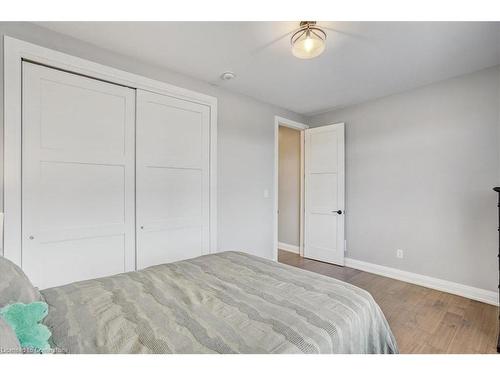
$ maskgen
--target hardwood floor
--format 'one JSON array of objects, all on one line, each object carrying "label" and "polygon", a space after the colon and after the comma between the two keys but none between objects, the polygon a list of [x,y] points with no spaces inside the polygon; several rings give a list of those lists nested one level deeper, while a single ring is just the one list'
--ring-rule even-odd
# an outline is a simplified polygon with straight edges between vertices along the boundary
[{"label": "hardwood floor", "polygon": [[279,262],[326,275],[342,280],[362,288],[370,292],[383,311],[396,338],[401,353],[496,353],[498,311],[497,307],[447,293],[372,274],[346,267],[337,266],[303,258],[296,254],[280,250],[278,258]]}]

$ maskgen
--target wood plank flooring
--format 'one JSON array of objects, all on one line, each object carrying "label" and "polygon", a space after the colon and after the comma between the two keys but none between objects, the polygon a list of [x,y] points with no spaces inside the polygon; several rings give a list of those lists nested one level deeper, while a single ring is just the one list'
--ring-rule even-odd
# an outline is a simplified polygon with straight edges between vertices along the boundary
[{"label": "wood plank flooring", "polygon": [[372,274],[346,267],[342,267],[303,258],[296,254],[280,250],[278,260],[283,263],[329,276],[342,280],[362,288],[370,292],[383,311],[396,338],[401,353],[496,353],[498,311],[497,307],[447,293]]}]

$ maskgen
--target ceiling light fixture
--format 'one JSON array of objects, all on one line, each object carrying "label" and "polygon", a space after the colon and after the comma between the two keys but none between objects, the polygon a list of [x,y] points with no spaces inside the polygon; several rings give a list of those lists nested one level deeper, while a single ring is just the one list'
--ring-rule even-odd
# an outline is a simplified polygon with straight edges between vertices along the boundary
[{"label": "ceiling light fixture", "polygon": [[316,21],[300,21],[300,28],[293,34],[291,38],[292,52],[294,56],[303,59],[310,59],[318,56],[323,53],[326,47],[326,34],[320,27],[316,26]]}]

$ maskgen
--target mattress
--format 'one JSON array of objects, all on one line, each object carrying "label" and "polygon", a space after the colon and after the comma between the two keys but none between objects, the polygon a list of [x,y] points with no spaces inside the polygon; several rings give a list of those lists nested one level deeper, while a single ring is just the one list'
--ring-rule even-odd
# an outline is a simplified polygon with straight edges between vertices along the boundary
[{"label": "mattress", "polygon": [[158,265],[139,271],[74,283],[40,291],[49,306],[49,313],[43,322],[51,329],[53,344],[60,352],[71,353],[398,353],[397,344],[382,311],[368,292],[345,282],[240,252],[224,252],[168,264]]}]

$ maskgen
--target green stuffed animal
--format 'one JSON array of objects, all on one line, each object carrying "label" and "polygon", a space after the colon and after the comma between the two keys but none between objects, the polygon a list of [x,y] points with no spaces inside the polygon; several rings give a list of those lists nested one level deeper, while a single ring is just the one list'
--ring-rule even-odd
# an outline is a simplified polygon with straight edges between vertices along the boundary
[{"label": "green stuffed animal", "polygon": [[20,303],[15,303],[4,307],[0,309],[0,314],[3,318],[13,329],[23,349],[36,352],[46,352],[50,350],[50,345],[48,341],[51,335],[50,330],[44,325],[40,323],[48,314],[48,305],[44,302],[33,302],[28,304]]}]

